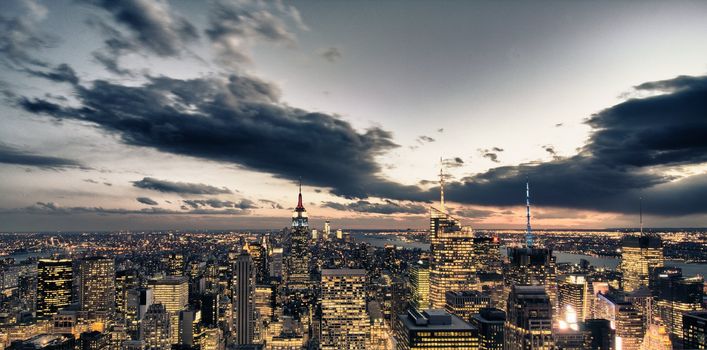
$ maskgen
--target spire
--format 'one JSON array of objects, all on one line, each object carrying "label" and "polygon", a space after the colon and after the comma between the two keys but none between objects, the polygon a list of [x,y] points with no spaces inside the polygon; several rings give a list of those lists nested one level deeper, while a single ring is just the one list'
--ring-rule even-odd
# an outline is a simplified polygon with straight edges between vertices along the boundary
[{"label": "spire", "polygon": [[530,203],[529,184],[528,180],[527,179],[526,182],[526,212],[527,216],[526,217],[527,221],[526,242],[527,247],[532,248],[534,244],[534,239],[531,227]]},{"label": "spire", "polygon": [[445,213],[444,194],[444,175],[443,171],[444,165],[443,160],[440,156],[440,206],[440,210]]},{"label": "spire", "polygon": [[642,197],[639,197],[639,217],[640,233],[641,238],[643,235],[643,229],[642,210]]},{"label": "spire", "polygon": [[300,177],[299,184],[299,188],[298,203],[296,208],[299,209],[304,209],[303,205],[302,196],[302,186],[301,179]]}]

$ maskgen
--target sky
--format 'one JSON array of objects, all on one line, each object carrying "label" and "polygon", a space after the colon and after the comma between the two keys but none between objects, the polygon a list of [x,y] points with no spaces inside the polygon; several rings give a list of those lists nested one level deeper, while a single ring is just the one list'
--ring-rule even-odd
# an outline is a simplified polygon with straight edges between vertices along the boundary
[{"label": "sky", "polygon": [[530,183],[534,227],[543,228],[637,227],[640,206],[647,227],[707,227],[707,20],[707,2],[502,1],[287,1],[7,0],[0,3],[0,231],[40,231],[179,229],[275,229],[287,226],[301,180],[306,209],[315,228],[330,219],[334,228],[425,228],[429,207],[438,205],[440,168],[444,168],[446,208],[472,228],[524,228],[525,181]]}]

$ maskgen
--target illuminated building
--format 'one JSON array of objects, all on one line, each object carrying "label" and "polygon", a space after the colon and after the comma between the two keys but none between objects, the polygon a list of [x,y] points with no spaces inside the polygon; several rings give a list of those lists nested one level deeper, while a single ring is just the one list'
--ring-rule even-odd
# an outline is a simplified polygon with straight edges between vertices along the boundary
[{"label": "illuminated building", "polygon": [[620,295],[599,293],[596,297],[595,312],[595,318],[604,319],[609,320],[611,328],[615,330],[615,339],[614,343],[617,350],[639,350],[640,344],[644,335],[644,331],[643,316],[639,308],[624,300]]},{"label": "illuminated building", "polygon": [[572,310],[575,314],[577,320],[582,321],[586,318],[590,318],[590,306],[587,279],[582,275],[570,275],[558,282],[558,301],[562,314],[560,315],[561,319],[566,317],[565,310],[567,310],[567,306],[571,306]]},{"label": "illuminated building", "polygon": [[633,235],[625,235],[622,242],[622,252],[620,269],[623,274],[623,289],[628,292],[632,291],[642,286],[648,286],[651,269],[663,267],[664,261],[662,241],[658,235],[642,235],[639,236]]},{"label": "illuminated building", "polygon": [[330,240],[331,238],[330,236],[331,232],[330,221],[328,220],[326,220],[324,224],[323,233],[323,239],[326,240]]},{"label": "illuminated building", "polygon": [[80,339],[79,341],[80,345],[79,350],[103,350],[108,348],[110,344],[110,338],[106,333],[102,333],[97,331],[93,331],[91,332],[85,332],[80,335]]},{"label": "illuminated building", "polygon": [[654,315],[659,317],[664,323],[667,330],[675,340],[681,339],[683,331],[683,315],[689,312],[701,310],[704,293],[703,289],[704,281],[702,277],[684,278],[681,274],[672,276],[662,273],[654,285],[654,294],[653,309]]},{"label": "illuminated building", "polygon": [[446,212],[444,201],[444,175],[440,169],[440,205],[439,209],[430,206],[430,248],[431,252],[430,273],[430,304],[432,308],[441,309],[445,308],[445,292],[455,290],[472,290],[475,282],[474,251],[474,233],[469,227],[462,228],[459,221]]},{"label": "illuminated building", "polygon": [[336,234],[336,238],[339,240],[343,240],[344,236],[343,238],[343,230],[341,229],[337,229]]},{"label": "illuminated building", "polygon": [[479,345],[478,331],[475,327],[458,317],[440,309],[432,309],[421,311],[411,309],[405,314],[398,315],[396,325],[395,335],[397,342],[397,350],[437,349],[477,350]]},{"label": "illuminated building", "polygon": [[589,341],[589,350],[613,350],[614,348],[615,331],[611,327],[610,321],[605,319],[587,319],[583,324],[583,328],[587,334]]},{"label": "illuminated building", "polygon": [[172,343],[178,343],[178,333],[177,331],[179,323],[179,312],[187,306],[188,302],[188,282],[186,277],[169,276],[161,279],[152,279],[148,281],[148,285],[152,292],[154,300],[154,304],[163,304],[165,311],[169,314],[172,333]]},{"label": "illuminated building", "polygon": [[271,278],[281,279],[283,275],[283,248],[277,247],[278,248],[273,248],[270,254],[270,269],[269,274]]},{"label": "illuminated building", "polygon": [[464,320],[469,321],[473,314],[478,313],[480,309],[490,307],[491,299],[490,301],[490,296],[478,291],[447,291],[445,294],[446,305],[445,306],[446,310],[450,313],[458,316]]},{"label": "illuminated building", "polygon": [[105,257],[90,257],[92,258],[81,259],[79,267],[80,276],[79,295],[79,299],[82,311],[86,311],[93,314],[110,315],[115,311],[115,268],[113,259]]},{"label": "illuminated building", "polygon": [[173,335],[171,323],[171,316],[163,304],[152,304],[148,309],[141,323],[140,334],[140,338],[145,344],[145,350],[167,350],[171,349]]},{"label": "illuminated building", "polygon": [[475,273],[500,273],[502,265],[500,251],[500,243],[498,237],[475,237],[473,240],[473,252],[474,258],[473,265]]},{"label": "illuminated building", "polygon": [[672,350],[673,348],[672,343],[668,334],[665,327],[661,325],[655,324],[651,324],[648,329],[641,344],[640,350]]},{"label": "illuminated building", "polygon": [[311,259],[309,248],[309,232],[308,215],[303,205],[301,189],[301,183],[298,198],[298,203],[292,215],[290,234],[289,250],[286,259],[286,266],[287,288],[291,290],[298,290],[307,289],[310,285],[310,271],[309,264]]},{"label": "illuminated building", "polygon": [[255,323],[255,274],[252,257],[244,250],[238,257],[234,265],[233,288],[232,298],[233,302],[233,314],[235,327],[236,343],[240,345],[252,344],[254,339]]},{"label": "illuminated building", "polygon": [[248,243],[245,248],[249,253],[253,261],[255,272],[256,284],[263,284],[268,283],[269,279],[268,280],[269,275],[267,257],[267,252],[265,248],[262,244],[258,243]]},{"label": "illuminated building", "polygon": [[419,309],[424,309],[429,308],[430,293],[430,277],[429,262],[421,260],[412,265],[410,273],[410,288],[412,296],[412,302],[413,306]]},{"label": "illuminated building", "polygon": [[199,331],[200,313],[187,309],[179,312],[179,326],[177,330],[178,334],[178,340],[180,345],[187,346],[191,347],[195,345],[195,336],[198,336]]},{"label": "illuminated building", "polygon": [[219,294],[211,293],[208,293],[201,295],[201,319],[204,326],[210,328],[214,328],[218,326],[218,314],[220,303],[219,304],[220,298]]},{"label": "illuminated building", "polygon": [[311,232],[311,238],[313,241],[317,241],[319,238],[319,233],[317,229],[312,229]]},{"label": "illuminated building", "polygon": [[683,314],[683,349],[697,349],[702,350],[707,349],[707,311],[695,311]]},{"label": "illuminated building", "polygon": [[586,332],[577,328],[566,328],[562,329],[553,329],[553,339],[556,346],[552,349],[565,350],[584,350],[588,348],[589,341]]},{"label": "illuminated building", "polygon": [[167,276],[182,276],[184,271],[184,256],[180,253],[169,253],[167,256]]},{"label": "illuminated building", "polygon": [[136,270],[122,270],[116,272],[115,283],[115,309],[120,319],[125,320],[128,309],[128,297],[129,291],[138,288],[138,278]]},{"label": "illuminated building", "polygon": [[471,317],[470,323],[478,329],[479,343],[479,350],[502,350],[504,342],[505,317],[506,315],[504,311],[494,308],[482,308],[479,312]]},{"label": "illuminated building", "polygon": [[120,350],[144,350],[145,348],[145,344],[143,341],[139,340],[126,340],[128,341],[124,341],[121,345]]},{"label": "illuminated building", "polygon": [[321,321],[322,325],[321,334],[321,349],[330,350],[342,348],[349,349],[364,349],[369,335],[369,318],[366,311],[366,294],[365,289],[366,271],[362,269],[323,269],[321,275]]},{"label": "illuminated building", "polygon": [[390,329],[385,321],[379,302],[368,302],[368,310],[370,322],[370,336],[367,343],[366,350],[393,350],[392,340],[390,333]]},{"label": "illuminated building", "polygon": [[49,319],[59,310],[71,304],[71,300],[73,280],[73,274],[72,261],[69,259],[39,259],[38,264],[37,290],[36,313],[38,319]]},{"label": "illuminated building", "polygon": [[199,340],[200,350],[221,350],[224,348],[222,332],[219,328],[210,328],[209,329],[205,329],[203,334]]},{"label": "illuminated building", "polygon": [[543,286],[513,286],[509,295],[507,306],[507,315],[505,325],[505,350],[548,350],[553,349],[554,344],[552,334],[552,306],[549,298]]}]

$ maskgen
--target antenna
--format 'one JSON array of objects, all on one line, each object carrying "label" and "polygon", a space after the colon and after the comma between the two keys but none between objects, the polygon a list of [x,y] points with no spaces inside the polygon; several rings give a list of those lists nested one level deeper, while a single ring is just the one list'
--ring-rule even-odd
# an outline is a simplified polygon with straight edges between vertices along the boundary
[{"label": "antenna", "polygon": [[640,236],[643,237],[644,233],[643,234],[643,229],[642,210],[642,197],[639,197],[639,218],[640,232]]},{"label": "antenna", "polygon": [[302,185],[301,176],[299,179],[299,189],[298,202],[297,209],[303,209],[302,192]]},{"label": "antenna", "polygon": [[526,214],[527,223],[526,240],[526,244],[528,248],[532,248],[534,244],[534,238],[532,232],[531,226],[530,203],[529,181],[526,179]]},{"label": "antenna", "polygon": [[442,212],[445,212],[444,195],[444,175],[443,171],[444,167],[444,163],[442,157],[440,157],[440,204],[440,208]]}]

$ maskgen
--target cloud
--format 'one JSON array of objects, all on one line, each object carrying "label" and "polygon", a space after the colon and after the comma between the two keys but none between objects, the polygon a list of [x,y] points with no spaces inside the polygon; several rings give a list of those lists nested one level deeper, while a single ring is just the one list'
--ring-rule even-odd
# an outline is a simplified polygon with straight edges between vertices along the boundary
[{"label": "cloud", "polygon": [[[46,17],[47,12],[47,8],[35,1],[26,0],[24,1],[13,1],[9,0],[3,3],[3,12],[0,16],[0,63],[1,63],[13,69],[21,70],[29,65],[42,67],[49,65],[44,61],[36,58],[35,51],[39,49],[50,47],[52,42],[57,41],[54,37],[37,29],[39,23]],[[16,11],[7,10],[14,8]]]},{"label": "cloud", "polygon": [[190,194],[231,194],[232,191],[224,187],[221,188],[209,185],[198,183],[172,182],[172,181],[156,179],[151,177],[146,177],[141,180],[132,182],[134,187],[153,190],[167,193]]},{"label": "cloud", "polygon": [[[225,79],[209,78],[182,80],[163,77],[151,78],[143,85],[123,85],[102,80],[75,87],[75,97],[82,106],[76,107],[63,106],[43,99],[20,98],[16,103],[27,112],[47,114],[59,119],[73,119],[90,123],[103,130],[118,135],[125,144],[155,148],[164,152],[235,164],[254,170],[269,173],[284,179],[297,180],[301,177],[306,184],[331,189],[332,193],[349,198],[363,198],[373,196],[395,199],[426,200],[427,196],[416,186],[401,185],[380,176],[381,167],[374,158],[398,146],[389,131],[374,126],[360,133],[348,122],[327,114],[310,112],[279,103],[279,90],[272,85],[251,77],[232,75]],[[139,185],[164,189],[163,184],[154,179],[142,180]],[[181,192],[180,187],[166,186],[177,192]]]},{"label": "cloud", "polygon": [[0,209],[0,214],[26,214],[59,215],[93,214],[104,215],[201,215],[243,215],[251,213],[247,210],[237,209],[212,210],[208,209],[182,210],[184,211],[166,209],[155,207],[139,209],[139,210],[116,208],[90,207],[64,207],[52,202],[36,202],[35,204],[22,208]]},{"label": "cloud", "polygon": [[218,61],[224,66],[232,67],[236,64],[250,61],[249,47],[257,40],[293,46],[297,43],[295,34],[291,30],[285,18],[290,18],[294,20],[296,25],[303,25],[299,13],[294,7],[272,6],[268,2],[252,1],[237,2],[215,1],[209,12],[209,26],[206,33],[216,53]]},{"label": "cloud", "polygon": [[443,159],[442,163],[445,168],[455,168],[462,167],[465,163],[461,157],[453,157],[455,158],[451,158]]},{"label": "cloud", "polygon": [[80,163],[74,160],[58,157],[38,155],[30,152],[23,151],[5,144],[0,143],[0,164],[7,164],[27,166],[50,169],[84,168]]},{"label": "cloud", "polygon": [[274,201],[265,199],[260,199],[259,201],[266,204],[266,205],[270,206],[271,209],[284,209],[284,207],[280,204]]},{"label": "cloud", "polygon": [[363,213],[390,214],[423,214],[427,212],[427,210],[425,206],[414,204],[403,204],[394,202],[389,200],[385,200],[384,203],[374,203],[364,200],[353,202],[346,204],[342,204],[340,203],[327,201],[322,203],[321,206],[343,211],[351,211]]},{"label": "cloud", "polygon": [[319,49],[318,54],[326,60],[332,63],[336,62],[337,61],[343,57],[340,51],[337,47],[331,47],[327,48]]},{"label": "cloud", "polygon": [[495,214],[495,212],[491,210],[487,210],[470,208],[461,208],[453,211],[454,215],[465,218],[482,219],[491,216]]},{"label": "cloud", "polygon": [[158,205],[158,202],[150,198],[146,197],[139,197],[135,199],[141,203],[148,205]]},{"label": "cloud", "polygon": [[543,145],[542,148],[549,154],[554,158],[552,159],[558,160],[562,158],[563,157],[559,156],[556,150],[553,145]]},{"label": "cloud", "polygon": [[416,139],[418,143],[422,144],[426,143],[430,143],[435,142],[435,139],[431,137],[423,135],[421,135]]},{"label": "cloud", "polygon": [[189,207],[197,209],[202,207],[221,208],[236,208],[244,210],[249,209],[255,209],[259,207],[252,201],[247,199],[243,199],[238,202],[228,201],[224,201],[217,199],[187,199],[182,202]]},{"label": "cloud", "polygon": [[75,72],[71,67],[66,64],[61,64],[49,70],[41,70],[26,68],[23,70],[30,75],[50,80],[56,82],[66,82],[74,85],[79,83],[79,79]]},{"label": "cloud", "polygon": [[459,182],[449,184],[446,194],[451,200],[466,203],[506,206],[522,203],[525,178],[530,178],[532,201],[538,205],[634,214],[638,208],[638,197],[644,197],[645,212],[658,215],[685,215],[707,212],[707,202],[703,200],[707,194],[707,173],[683,177],[668,176],[665,170],[688,165],[704,165],[707,161],[707,98],[707,77],[679,77],[674,79],[641,84],[636,89],[653,89],[664,93],[642,98],[628,100],[594,114],[586,122],[593,129],[588,141],[575,156],[543,162],[500,167],[468,177]]},{"label": "cloud", "polygon": [[498,157],[498,153],[505,151],[501,148],[497,147],[494,147],[490,149],[478,149],[479,154],[483,157],[488,159],[496,163],[499,163]]}]

